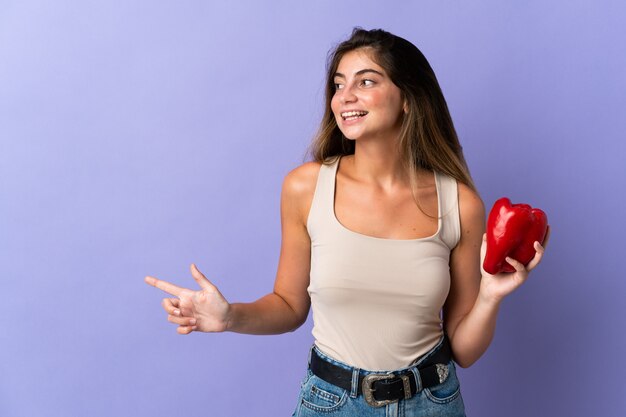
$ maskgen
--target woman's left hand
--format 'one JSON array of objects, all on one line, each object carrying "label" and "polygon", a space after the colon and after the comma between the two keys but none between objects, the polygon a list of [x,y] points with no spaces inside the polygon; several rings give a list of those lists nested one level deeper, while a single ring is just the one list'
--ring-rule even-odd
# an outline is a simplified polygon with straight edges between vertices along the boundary
[{"label": "woman's left hand", "polygon": [[530,271],[534,269],[540,262],[544,254],[548,241],[550,233],[549,225],[543,243],[543,245],[536,241],[534,242],[534,246],[536,253],[532,260],[525,266],[520,262],[509,257],[505,259],[511,266],[515,268],[515,272],[507,273],[501,273],[493,275],[486,272],[482,266],[484,261],[486,250],[486,234],[483,234],[483,241],[481,247],[481,267],[482,277],[479,296],[487,301],[499,303],[504,297],[508,295],[525,282],[528,277]]}]

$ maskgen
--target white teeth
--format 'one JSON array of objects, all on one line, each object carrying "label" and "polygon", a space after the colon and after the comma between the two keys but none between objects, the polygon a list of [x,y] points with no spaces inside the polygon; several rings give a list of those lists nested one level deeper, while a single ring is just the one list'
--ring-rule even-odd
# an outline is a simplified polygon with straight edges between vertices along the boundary
[{"label": "white teeth", "polygon": [[365,111],[351,111],[349,112],[340,113],[343,118],[357,117],[360,117],[365,115],[368,113]]}]

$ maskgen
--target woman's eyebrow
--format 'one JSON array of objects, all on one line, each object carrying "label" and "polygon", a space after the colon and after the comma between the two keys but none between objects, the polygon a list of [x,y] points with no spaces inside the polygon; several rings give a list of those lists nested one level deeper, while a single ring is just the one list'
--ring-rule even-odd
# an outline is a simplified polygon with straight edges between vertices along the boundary
[{"label": "woman's eyebrow", "polygon": [[[365,73],[372,72],[384,77],[384,74],[376,70],[372,69],[363,69],[356,72],[355,75],[360,75]],[[345,78],[344,74],[337,72],[335,72],[334,77],[340,77],[345,79]]]}]

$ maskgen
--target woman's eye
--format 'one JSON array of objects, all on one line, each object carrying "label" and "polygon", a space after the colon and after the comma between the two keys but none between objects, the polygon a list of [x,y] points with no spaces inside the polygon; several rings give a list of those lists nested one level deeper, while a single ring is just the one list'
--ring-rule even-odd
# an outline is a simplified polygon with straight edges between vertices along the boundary
[{"label": "woman's eye", "polygon": [[338,83],[334,83],[334,86],[335,90],[340,89],[344,86],[343,85]]},{"label": "woman's eye", "polygon": [[363,85],[368,86],[370,86],[374,84],[374,81],[369,79],[365,79],[362,81]]}]

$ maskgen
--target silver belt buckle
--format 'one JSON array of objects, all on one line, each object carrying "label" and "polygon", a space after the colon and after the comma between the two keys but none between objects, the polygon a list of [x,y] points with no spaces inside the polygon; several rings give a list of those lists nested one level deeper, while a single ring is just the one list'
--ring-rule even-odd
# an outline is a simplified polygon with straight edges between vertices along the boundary
[{"label": "silver belt buckle", "polygon": [[392,373],[387,374],[372,374],[365,376],[362,382],[362,391],[366,402],[373,407],[380,407],[397,401],[399,400],[375,400],[373,393],[375,391],[372,387],[373,383],[380,380],[384,380],[393,379],[397,377],[401,378],[403,382],[403,386],[405,395],[405,399],[411,398],[411,392],[409,379],[408,375],[396,375]]}]

